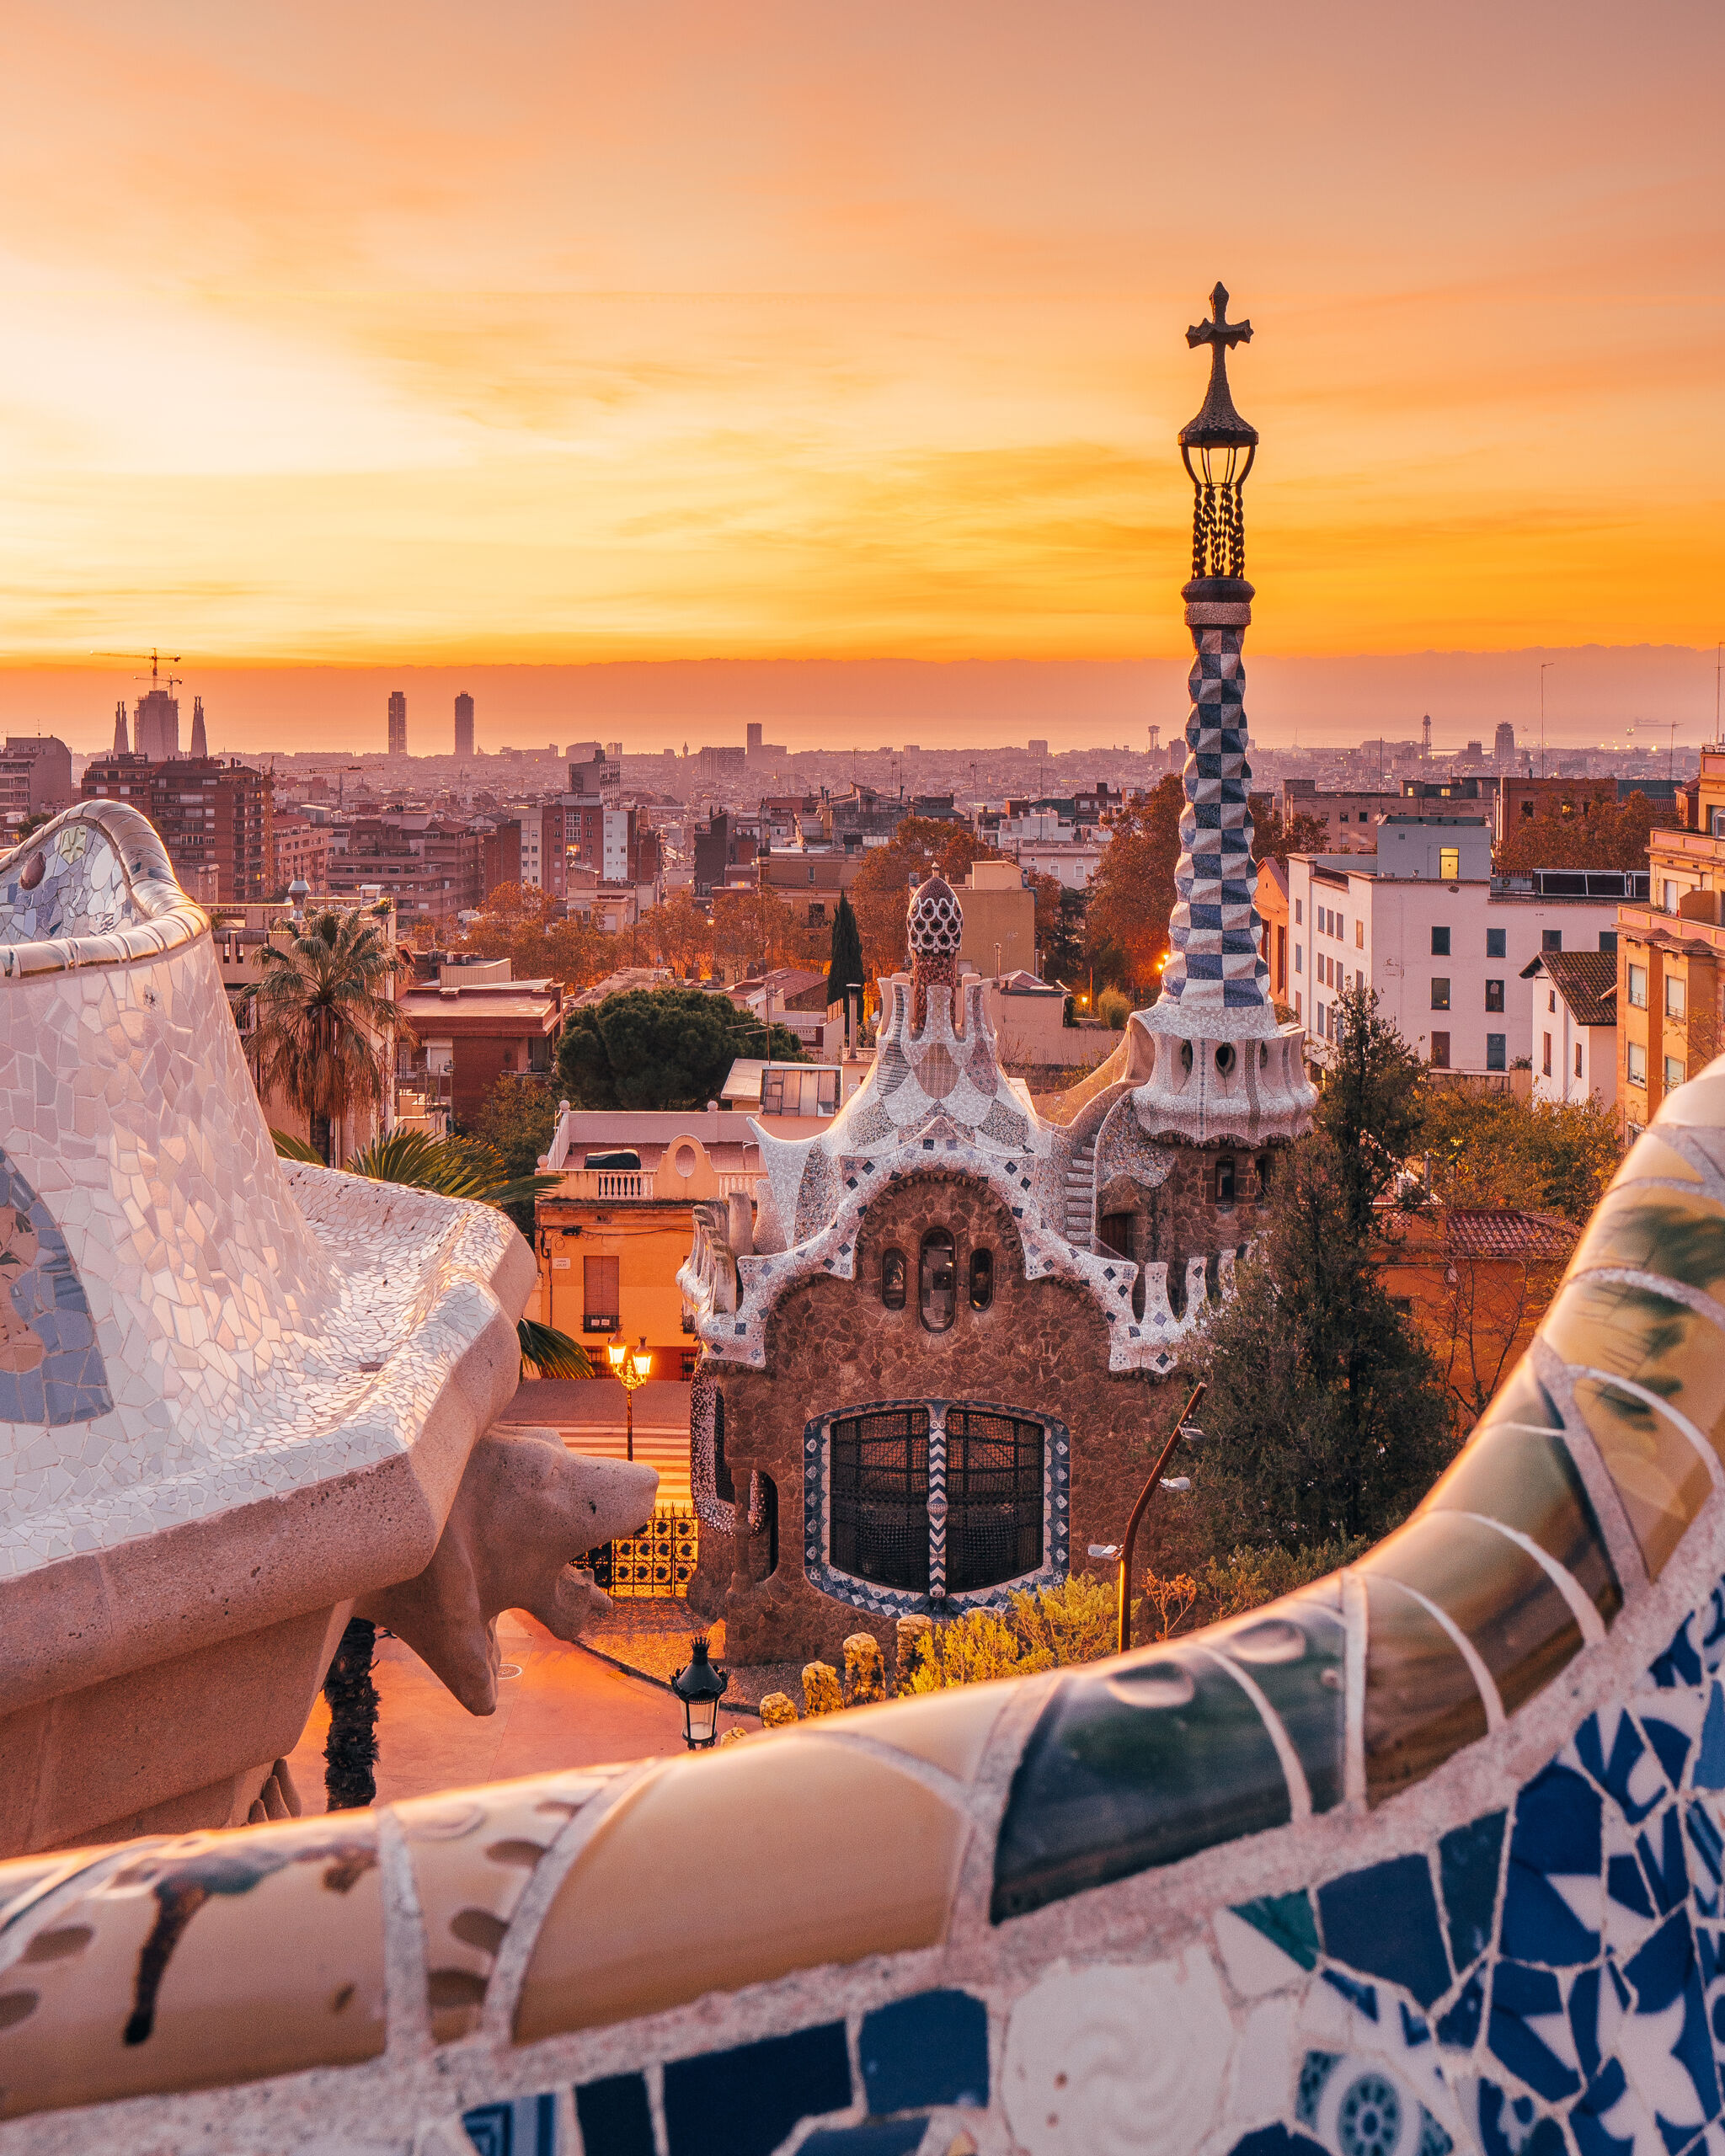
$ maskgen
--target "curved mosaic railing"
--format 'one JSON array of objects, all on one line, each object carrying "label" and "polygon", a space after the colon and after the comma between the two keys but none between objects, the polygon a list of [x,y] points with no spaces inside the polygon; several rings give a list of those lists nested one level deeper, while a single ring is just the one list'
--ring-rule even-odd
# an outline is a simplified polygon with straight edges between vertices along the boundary
[{"label": "curved mosaic railing", "polygon": [[1242,1620],[1105,1663],[856,1711],[690,1758],[532,1779],[350,1814],[0,1865],[0,2152],[83,2148],[549,2152],[627,2156],[799,2148],[825,2156],[1026,2150],[1029,2156],[1674,2156],[1720,2146],[1725,2038],[1725,1060],[1669,1098],[1599,1206],[1530,1352],[1458,1460],[1409,1523],[1356,1566]]},{"label": "curved mosaic railing", "polygon": [[126,803],[94,799],[75,805],[0,859],[0,977],[16,978],[84,966],[109,964],[165,952],[191,941],[209,925],[204,911],[181,890],[161,837],[145,817]]}]

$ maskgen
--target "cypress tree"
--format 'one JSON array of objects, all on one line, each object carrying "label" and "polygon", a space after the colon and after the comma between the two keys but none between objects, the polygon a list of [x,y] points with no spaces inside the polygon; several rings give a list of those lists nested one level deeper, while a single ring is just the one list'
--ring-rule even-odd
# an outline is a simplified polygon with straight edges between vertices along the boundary
[{"label": "cypress tree", "polygon": [[370,1806],[376,1796],[374,1769],[377,1756],[377,1722],[379,1698],[371,1677],[376,1627],[371,1620],[355,1619],[348,1623],[322,1688],[332,1715],[325,1749],[327,1807],[331,1812]]},{"label": "cypress tree", "polygon": [[841,893],[834,922],[826,990],[828,1006],[844,1001],[848,1006],[854,1001],[859,1024],[865,974],[859,927],[847,894]]}]

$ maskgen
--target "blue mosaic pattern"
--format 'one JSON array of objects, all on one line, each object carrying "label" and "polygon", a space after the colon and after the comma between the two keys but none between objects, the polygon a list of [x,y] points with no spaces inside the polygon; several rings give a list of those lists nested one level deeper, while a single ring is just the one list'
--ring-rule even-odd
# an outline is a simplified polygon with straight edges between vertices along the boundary
[{"label": "blue mosaic pattern", "polygon": [[[809,1420],[804,1430],[804,1572],[809,1582],[823,1592],[853,1607],[893,1620],[914,1614],[953,1615],[980,1608],[1007,1609],[1013,1594],[1055,1585],[1067,1577],[1070,1567],[1071,1434],[1065,1424],[1051,1416],[997,1402],[921,1399],[867,1401]],[[828,1433],[833,1422],[852,1416],[908,1408],[927,1408],[931,1417],[931,1576],[935,1576],[933,1550],[937,1547],[943,1575],[945,1513],[932,1516],[935,1490],[933,1428],[943,1429],[946,1412],[960,1406],[982,1413],[1012,1417],[1041,1424],[1044,1429],[1044,1564],[1039,1569],[991,1588],[935,1597],[885,1588],[840,1570],[830,1562],[830,1486]]]},{"label": "blue mosaic pattern", "polygon": [[1183,775],[1185,802],[1179,824],[1181,850],[1175,873],[1177,902],[1170,919],[1171,955],[1163,977],[1162,995],[1173,1002],[1210,1005],[1230,1010],[1269,1008],[1268,969],[1259,952],[1263,926],[1255,907],[1256,870],[1250,854],[1254,830],[1248,804],[1251,771],[1243,701],[1242,626],[1194,627],[1196,654],[1189,676],[1192,705],[1185,731],[1188,750]]},{"label": "blue mosaic pattern", "polygon": [[45,1203],[16,1166],[0,1151],[0,1281],[6,1299],[0,1306],[0,1421],[55,1427],[88,1421],[109,1412],[113,1403],[85,1293],[61,1232]]},{"label": "blue mosaic pattern", "polygon": [[557,2156],[555,2095],[547,2093],[509,2101],[500,2101],[483,2105],[463,2114],[462,2124],[478,2156]]}]

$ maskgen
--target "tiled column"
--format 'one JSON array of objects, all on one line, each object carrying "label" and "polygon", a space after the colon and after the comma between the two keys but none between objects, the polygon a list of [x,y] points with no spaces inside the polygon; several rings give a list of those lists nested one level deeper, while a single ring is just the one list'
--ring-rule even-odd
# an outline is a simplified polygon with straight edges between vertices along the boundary
[{"label": "tiled column", "polygon": [[930,1545],[930,1598],[936,1602],[945,1599],[948,1508],[945,1404],[932,1403],[928,1444],[928,1508]]},{"label": "tiled column", "polygon": [[[1184,1009],[1258,1009],[1268,1005],[1268,967],[1258,949],[1262,926],[1255,908],[1256,873],[1251,851],[1253,832],[1248,803],[1247,725],[1243,704],[1243,623],[1191,625],[1197,654],[1189,677],[1192,706],[1186,728],[1188,752],[1183,772],[1185,803],[1179,825],[1182,848],[1175,874],[1178,900],[1169,923],[1172,952],[1163,979],[1163,995]],[[1244,605],[1226,611],[1246,614]]]}]

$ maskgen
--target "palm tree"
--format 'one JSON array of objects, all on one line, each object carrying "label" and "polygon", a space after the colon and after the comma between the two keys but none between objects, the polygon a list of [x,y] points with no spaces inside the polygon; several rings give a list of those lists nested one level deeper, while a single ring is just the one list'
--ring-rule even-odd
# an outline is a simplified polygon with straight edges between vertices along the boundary
[{"label": "palm tree", "polygon": [[397,1005],[387,992],[404,961],[376,917],[331,912],[293,926],[290,941],[265,942],[259,953],[262,977],[251,993],[257,1021],[251,1043],[259,1092],[265,1097],[273,1091],[309,1120],[312,1147],[319,1163],[330,1166],[339,1155],[340,1130],[360,1111],[382,1107],[398,1038],[411,1036]]}]

